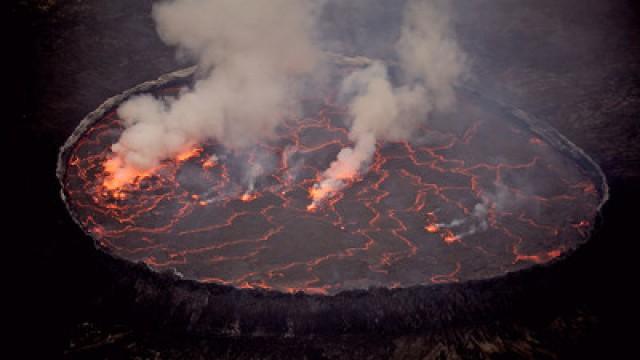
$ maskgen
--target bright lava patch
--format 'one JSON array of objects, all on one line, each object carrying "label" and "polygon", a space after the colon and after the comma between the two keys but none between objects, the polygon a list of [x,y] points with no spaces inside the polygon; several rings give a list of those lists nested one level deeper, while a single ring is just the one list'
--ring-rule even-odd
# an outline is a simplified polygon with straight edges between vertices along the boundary
[{"label": "bright lava patch", "polygon": [[[577,163],[523,126],[470,93],[461,92],[456,113],[434,117],[415,133],[412,142],[380,143],[370,169],[320,206],[310,208],[309,191],[342,147],[350,145],[344,120],[347,112],[328,99],[306,102],[303,117],[286,119],[274,139],[263,142],[243,153],[230,152],[214,142],[200,144],[149,172],[120,183],[108,178],[110,148],[124,129],[114,110],[105,114],[80,137],[68,156],[64,187],[69,206],[82,227],[106,250],[130,261],[141,261],[160,271],[174,268],[187,279],[245,287],[332,294],[342,290],[374,286],[397,287],[487,278],[549,261],[584,242],[596,214],[599,198],[595,185]],[[258,167],[262,172],[251,190],[246,183],[247,167]],[[178,88],[154,89],[155,94],[173,94]]]}]

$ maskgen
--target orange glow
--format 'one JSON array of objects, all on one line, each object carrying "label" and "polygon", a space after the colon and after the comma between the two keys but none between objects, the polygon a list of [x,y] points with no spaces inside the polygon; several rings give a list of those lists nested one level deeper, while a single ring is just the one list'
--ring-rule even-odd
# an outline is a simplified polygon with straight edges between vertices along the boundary
[{"label": "orange glow", "polygon": [[176,161],[181,162],[183,162],[194,157],[198,156],[203,150],[201,147],[194,147],[180,153],[175,157]]},{"label": "orange glow", "polygon": [[[158,167],[142,170],[136,168],[125,163],[121,157],[116,155],[104,161],[103,165],[104,171],[106,175],[102,185],[106,190],[113,192],[113,196],[118,199],[123,199],[127,196],[120,191],[123,187],[139,183],[142,179],[147,178],[157,171]],[[198,155],[204,150],[200,147],[195,147],[180,153],[175,157],[175,162],[183,162]]]},{"label": "orange glow", "polygon": [[[156,169],[140,170],[130,166],[124,165],[124,164],[121,158],[117,156],[107,160],[103,164],[104,170],[107,175],[104,179],[102,186],[109,191],[116,191],[127,185],[133,184],[144,178],[151,176]],[[125,195],[119,191],[114,194],[117,198],[123,199]]]},{"label": "orange glow", "polygon": [[257,198],[257,194],[255,193],[246,192],[239,198],[244,202],[249,202],[254,200]]},{"label": "orange glow", "polygon": [[108,173],[115,173],[122,165],[122,161],[120,157],[115,157],[107,160],[103,163],[104,171]]},{"label": "orange glow", "polygon": [[459,240],[459,238],[454,234],[451,231],[447,230],[443,237],[443,241],[444,239],[445,243],[450,244],[455,242]]},{"label": "orange glow", "polygon": [[562,253],[562,250],[560,249],[554,249],[556,250],[552,250],[547,253],[547,256],[551,259],[559,257]]},{"label": "orange glow", "polygon": [[332,191],[332,189],[328,187],[314,186],[309,189],[309,197],[315,201],[322,199],[328,196]]},{"label": "orange glow", "polygon": [[[527,175],[524,170],[533,168],[559,176],[561,167],[552,169],[536,163],[537,157],[482,163],[468,160],[462,153],[472,153],[478,141],[472,141],[478,121],[462,134],[424,128],[425,134],[437,134],[435,143],[392,142],[390,146],[378,146],[370,164],[361,173],[345,166],[328,166],[318,159],[328,160],[333,151],[352,146],[348,131],[323,112],[316,117],[287,119],[277,136],[243,152],[222,151],[215,155],[213,149],[223,149],[214,141],[182,148],[150,169],[143,171],[130,166],[129,158],[111,151],[111,131],[123,125],[111,117],[80,140],[69,160],[65,188],[83,226],[106,248],[138,259],[159,270],[178,265],[196,269],[250,263],[262,265],[264,250],[297,236],[300,226],[322,232],[339,240],[343,237],[354,241],[322,244],[317,253],[291,257],[284,256],[259,268],[243,267],[222,277],[194,276],[197,281],[218,283],[241,288],[270,288],[280,291],[326,294],[360,285],[359,272],[330,283],[320,276],[336,262],[361,261],[381,282],[380,286],[399,287],[413,286],[414,280],[387,276],[409,261],[433,267],[434,271],[414,282],[424,284],[464,281],[477,267],[465,268],[471,256],[487,256],[498,274],[520,268],[517,262],[542,263],[561,256],[564,244],[581,235],[588,236],[591,225],[587,219],[553,220],[524,208],[519,212],[487,206],[487,215],[476,215],[474,204],[480,199],[491,198],[492,186],[511,176]],[[560,203],[592,211],[591,204],[599,194],[596,183],[572,177],[561,181],[569,193],[547,197],[522,191],[515,185],[505,186],[507,194],[538,208],[537,202],[550,207]],[[242,171],[248,163],[253,171],[261,165],[262,151],[269,155],[270,166],[255,175],[265,177],[257,191],[247,185]],[[163,250],[166,238],[197,239],[180,248]],[[544,144],[542,138],[527,136],[522,133],[519,141],[525,148]],[[549,247],[541,248],[528,233],[540,233],[549,239]],[[443,248],[431,257],[423,256],[421,249],[434,243]],[[347,109],[327,108],[327,115],[346,113]],[[297,217],[304,219],[305,225],[290,222]],[[461,263],[453,261],[454,257],[459,251]],[[481,219],[487,226],[479,228]]]},{"label": "orange glow", "polygon": [[315,211],[318,207],[318,202],[330,196],[336,190],[328,186],[314,185],[309,190],[309,198],[312,199],[312,203],[307,206],[307,210],[311,212]]},{"label": "orange glow", "polygon": [[439,231],[439,227],[435,224],[430,224],[426,226],[425,225],[425,230],[430,233],[435,233]]},{"label": "orange glow", "polygon": [[214,167],[217,164],[216,161],[215,161],[211,159],[206,159],[202,164],[202,168],[206,170],[206,169],[210,169]]},{"label": "orange glow", "polygon": [[306,210],[312,211],[316,209],[319,202],[323,200],[336,194],[339,190],[343,188],[345,182],[355,181],[356,174],[348,173],[343,174],[338,174],[333,178],[340,181],[332,182],[323,182],[319,180],[308,190],[309,197],[314,202],[308,206]]}]

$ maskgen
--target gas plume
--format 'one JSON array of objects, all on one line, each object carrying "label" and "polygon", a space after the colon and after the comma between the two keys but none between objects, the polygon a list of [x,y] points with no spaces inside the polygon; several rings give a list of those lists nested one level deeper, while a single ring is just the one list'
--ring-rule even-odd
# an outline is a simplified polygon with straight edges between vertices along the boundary
[{"label": "gas plume", "polygon": [[314,209],[324,200],[340,190],[367,168],[373,158],[378,140],[396,141],[409,139],[417,125],[426,120],[433,111],[448,111],[455,103],[454,85],[462,78],[466,69],[466,57],[457,44],[453,35],[447,9],[441,2],[410,0],[406,5],[400,37],[395,45],[395,49],[403,85],[396,86],[390,81],[386,65],[379,61],[353,73],[342,82],[341,94],[350,101],[348,107],[352,123],[349,134],[350,140],[354,142],[354,146],[342,149],[336,159],[324,173],[310,191],[311,203],[308,209]]},{"label": "gas plume", "polygon": [[314,42],[314,21],[318,5],[310,0],[281,0],[261,1],[239,0],[176,0],[153,5],[153,15],[159,35],[166,44],[177,47],[181,56],[187,56],[197,61],[201,77],[191,89],[171,98],[157,98],[147,95],[132,98],[118,109],[118,115],[124,120],[125,130],[118,141],[112,148],[114,157],[111,161],[110,180],[119,184],[128,182],[136,175],[152,169],[165,159],[172,158],[206,139],[214,139],[232,150],[242,150],[271,135],[287,111],[296,108],[298,88],[318,67],[322,57]]}]

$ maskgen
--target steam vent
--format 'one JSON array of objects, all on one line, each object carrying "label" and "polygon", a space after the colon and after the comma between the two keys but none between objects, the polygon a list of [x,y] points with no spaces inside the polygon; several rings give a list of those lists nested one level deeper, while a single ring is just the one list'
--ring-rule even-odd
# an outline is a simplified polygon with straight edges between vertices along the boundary
[{"label": "steam vent", "polygon": [[[306,100],[300,116],[288,115],[274,138],[242,152],[229,151],[212,141],[194,146],[145,174],[136,174],[132,183],[114,186],[108,172],[110,148],[124,128],[115,111],[120,103],[135,94],[150,93],[158,97],[174,95],[192,82],[193,69],[185,69],[141,85],[111,99],[83,120],[61,151],[58,173],[63,189],[63,196],[74,219],[102,250],[120,259],[143,263],[157,272],[175,272],[178,278],[230,286],[234,288],[270,289],[285,293],[333,295],[345,290],[377,288],[401,288],[493,278],[561,258],[587,240],[601,203],[607,198],[607,187],[598,167],[581,151],[548,126],[518,110],[491,102],[470,89],[458,89],[459,106],[453,113],[435,116],[424,124],[409,142],[378,142],[374,159],[362,176],[346,180],[348,185],[317,206],[309,206],[314,184],[342,147],[351,145],[347,135],[346,112],[330,93]],[[247,174],[256,169],[260,175],[247,186]]]}]

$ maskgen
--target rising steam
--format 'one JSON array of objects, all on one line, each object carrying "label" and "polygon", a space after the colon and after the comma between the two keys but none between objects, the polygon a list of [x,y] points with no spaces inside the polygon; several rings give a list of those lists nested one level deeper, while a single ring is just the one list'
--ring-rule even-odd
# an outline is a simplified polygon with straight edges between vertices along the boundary
[{"label": "rising steam", "polygon": [[[233,151],[241,151],[272,135],[288,109],[296,108],[302,84],[320,69],[323,57],[315,37],[315,20],[323,1],[305,0],[281,0],[261,1],[239,0],[174,0],[154,5],[153,16],[160,36],[164,42],[179,49],[180,54],[196,59],[201,77],[192,88],[175,97],[160,98],[144,95],[130,99],[117,110],[126,128],[117,143],[112,146],[113,156],[105,166],[109,176],[104,183],[119,185],[151,171],[164,159],[173,158],[206,140],[213,139]],[[385,62],[376,61],[346,77],[341,84],[340,96],[348,102],[351,125],[349,136],[354,145],[341,150],[336,159],[320,177],[311,190],[312,209],[365,171],[374,155],[378,140],[396,141],[409,139],[414,129],[434,111],[446,111],[455,104],[454,86],[465,72],[465,57],[454,39],[446,7],[439,1],[409,0],[405,8],[400,36],[394,47],[400,75],[400,86],[391,82]],[[250,192],[256,177],[264,171],[258,167],[249,168],[246,181]]]},{"label": "rising steam", "polygon": [[381,62],[374,62],[366,68],[354,72],[343,81],[341,92],[343,96],[350,98],[349,111],[352,121],[349,136],[355,146],[342,149],[336,159],[324,173],[310,191],[312,202],[308,209],[314,209],[325,199],[341,189],[369,166],[375,152],[377,140],[395,141],[408,139],[418,124],[426,120],[429,114],[435,111],[448,111],[455,103],[455,95],[454,86],[465,73],[466,58],[454,39],[446,9],[442,4],[428,1],[410,0],[405,9],[401,35],[395,47],[404,86],[394,86],[390,81],[386,65]]},{"label": "rising steam", "polygon": [[176,0],[153,5],[153,15],[158,32],[165,43],[177,47],[180,53],[196,60],[202,77],[191,89],[174,98],[155,98],[146,94],[131,99],[118,108],[118,115],[123,119],[126,128],[119,140],[112,148],[115,157],[111,161],[111,177],[118,183],[125,183],[133,176],[153,168],[163,160],[172,157],[207,139],[214,139],[232,150],[243,149],[272,134],[286,111],[297,104],[297,88],[317,67],[321,54],[313,42],[313,36],[315,5],[309,0],[281,0],[259,1],[237,0]]}]

